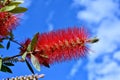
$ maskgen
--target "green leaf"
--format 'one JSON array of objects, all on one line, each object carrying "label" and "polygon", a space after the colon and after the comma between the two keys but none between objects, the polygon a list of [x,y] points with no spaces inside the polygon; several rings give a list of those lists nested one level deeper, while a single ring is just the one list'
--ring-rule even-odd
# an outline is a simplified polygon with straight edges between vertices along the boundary
[{"label": "green leaf", "polygon": [[36,45],[38,38],[39,33],[36,33],[31,42],[31,50],[33,51]]},{"label": "green leaf", "polygon": [[0,9],[0,12],[6,11],[10,11],[16,8],[16,6],[14,5],[10,5],[12,6],[6,6]]},{"label": "green leaf", "polygon": [[28,10],[26,9],[28,8],[21,7],[17,7],[9,12],[14,13],[22,13]]},{"label": "green leaf", "polygon": [[30,71],[34,74],[34,72],[31,66],[27,60],[25,58],[25,61]]},{"label": "green leaf", "polygon": [[1,44],[0,43],[0,48],[4,48],[5,47]]},{"label": "green leaf", "polygon": [[14,2],[9,2],[11,3],[7,5],[9,6],[14,5],[19,6],[17,5],[22,4],[22,2],[18,2],[16,1]]},{"label": "green leaf", "polygon": [[50,68],[50,65],[45,61],[42,63],[45,67]]},{"label": "green leaf", "polygon": [[32,54],[31,55],[31,61],[33,65],[37,71],[40,71],[40,64],[37,58]]},{"label": "green leaf", "polygon": [[4,72],[12,73],[11,69],[7,66],[3,65],[2,66],[1,71]]},{"label": "green leaf", "polygon": [[26,56],[28,52],[24,52],[26,53],[23,53],[22,58],[24,61],[26,58]]},{"label": "green leaf", "polygon": [[96,37],[95,37],[88,42],[93,43],[95,43],[99,41],[100,40]]},{"label": "green leaf", "polygon": [[31,42],[28,46],[27,49],[27,51],[33,51],[37,42],[39,33],[36,33]]},{"label": "green leaf", "polygon": [[15,0],[12,2],[19,2],[24,3],[24,0]]},{"label": "green leaf", "polygon": [[14,64],[9,62],[10,63],[3,63],[4,65],[9,66],[14,66]]},{"label": "green leaf", "polygon": [[7,51],[10,47],[10,41],[9,40],[6,47]]},{"label": "green leaf", "polygon": [[0,58],[0,71],[2,67],[2,58]]}]

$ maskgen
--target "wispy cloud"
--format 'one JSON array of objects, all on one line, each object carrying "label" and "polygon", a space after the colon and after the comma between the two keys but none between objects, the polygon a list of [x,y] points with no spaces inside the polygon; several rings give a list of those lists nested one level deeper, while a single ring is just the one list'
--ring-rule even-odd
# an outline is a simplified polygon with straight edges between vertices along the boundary
[{"label": "wispy cloud", "polygon": [[112,0],[86,0],[82,1],[80,0],[76,0],[78,1],[76,2],[81,1],[82,2],[78,4],[85,6],[83,7],[85,7],[85,10],[81,11],[78,12],[77,17],[79,19],[81,19],[89,23],[98,23],[102,20],[109,17],[109,18],[113,16],[114,17],[113,13],[114,14],[115,13],[119,6],[117,5],[119,4],[115,4]]},{"label": "wispy cloud", "polygon": [[81,59],[80,61],[79,59],[73,66],[68,76],[67,77],[68,80],[74,77],[78,71],[78,70],[80,67],[82,63]]},{"label": "wispy cloud", "polygon": [[120,51],[116,51],[118,52],[115,52],[113,58],[116,60],[120,61]]},{"label": "wispy cloud", "polygon": [[48,23],[48,30],[51,31],[55,28],[54,27],[52,23]]},{"label": "wispy cloud", "polygon": [[[116,78],[118,80],[120,79],[119,75],[120,75],[120,67],[116,61],[114,61],[114,58],[120,60],[117,56],[120,56],[119,51],[116,52],[117,48],[118,49],[120,42],[119,38],[120,34],[120,29],[119,24],[120,26],[120,20],[118,16],[120,16],[119,2],[118,1],[120,0],[74,0],[73,6],[84,6],[85,8],[84,10],[80,10],[77,14],[77,18],[80,20],[84,21],[87,24],[93,27],[96,27],[95,29],[93,28],[91,30],[95,31],[96,35],[100,38],[100,40],[97,44],[93,44],[91,48],[91,49],[96,51],[96,53],[91,53],[89,57],[88,56],[89,61],[87,67],[87,69],[89,73],[88,78],[89,76],[89,80],[114,80]],[[97,63],[96,61],[101,55],[102,57],[102,58],[101,62]],[[111,56],[111,55],[113,55],[112,59]],[[93,26],[93,24],[97,24],[95,25]]]},{"label": "wispy cloud", "polygon": [[53,17],[54,13],[54,11],[51,11],[49,14],[47,19],[46,20],[46,21],[48,25],[48,30],[51,31],[54,29],[53,23],[51,21]]}]

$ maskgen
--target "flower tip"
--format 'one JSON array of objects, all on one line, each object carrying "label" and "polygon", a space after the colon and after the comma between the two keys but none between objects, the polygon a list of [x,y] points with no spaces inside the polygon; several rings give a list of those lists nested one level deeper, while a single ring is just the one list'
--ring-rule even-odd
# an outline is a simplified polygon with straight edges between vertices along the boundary
[{"label": "flower tip", "polygon": [[39,77],[37,78],[44,78],[45,74],[41,74],[37,76]]},{"label": "flower tip", "polygon": [[89,40],[88,42],[93,43],[95,43],[99,41],[99,39],[95,37],[95,38]]}]

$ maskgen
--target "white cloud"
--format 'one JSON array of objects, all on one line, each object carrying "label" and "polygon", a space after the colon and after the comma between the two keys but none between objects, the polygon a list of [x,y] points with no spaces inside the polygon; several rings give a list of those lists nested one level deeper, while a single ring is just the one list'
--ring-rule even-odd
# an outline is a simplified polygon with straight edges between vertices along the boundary
[{"label": "white cloud", "polygon": [[54,29],[53,24],[49,23],[48,26],[48,30],[51,31]]},{"label": "white cloud", "polygon": [[54,11],[51,11],[49,14],[47,19],[46,20],[46,21],[48,25],[48,30],[51,31],[55,28],[54,27],[52,23],[51,22],[52,19],[54,14]]},{"label": "white cloud", "polygon": [[78,60],[77,63],[74,64],[68,76],[67,77],[68,80],[75,76],[78,71],[78,70],[80,67],[82,63],[82,61],[80,60]]},{"label": "white cloud", "polygon": [[82,11],[79,11],[77,15],[78,19],[81,19],[90,23],[92,22],[93,23],[97,23],[101,21],[102,19],[113,16],[113,13],[116,12],[117,8],[118,8],[118,4],[112,2],[112,0],[83,0],[85,1],[78,0],[74,0],[77,1],[76,3],[80,1],[82,3],[80,4],[79,2],[79,4],[84,6],[86,9]]},{"label": "white cloud", "polygon": [[[106,20],[108,21],[104,21],[99,27],[97,31],[97,34],[96,34],[100,39],[100,40],[97,44],[93,44],[91,48],[96,51],[95,52],[95,53],[90,54],[92,55],[90,56],[92,60],[93,59],[99,56],[100,55],[102,55],[102,53],[108,53],[108,54],[112,52],[114,52],[115,49],[117,49],[118,45],[116,44],[120,43],[119,39],[120,33],[119,29],[120,30],[119,24],[120,26],[119,20],[110,21]],[[91,54],[96,54],[94,55]]]},{"label": "white cloud", "polygon": [[113,55],[114,59],[115,59],[120,61],[120,51],[116,51],[118,52],[114,53],[114,57]]},{"label": "white cloud", "polygon": [[115,80],[116,77],[116,80],[119,80],[120,79],[119,74],[120,76],[120,68],[118,64],[109,58],[109,55],[106,56],[104,56],[103,61],[103,62],[99,64],[100,63],[95,63],[94,61],[89,63],[88,65],[90,66],[88,66],[89,70],[89,80],[94,80],[92,79],[99,80]]},{"label": "white cloud", "polygon": [[[119,0],[74,0],[73,6],[84,6],[85,8],[84,10],[80,10],[77,15],[77,19],[85,21],[88,25],[90,25],[97,28],[93,28],[90,30],[96,31],[96,32],[95,36],[96,34],[99,38],[101,40],[97,43],[92,45],[91,48],[93,50],[95,50],[95,53],[91,53],[89,57],[88,56],[89,61],[87,67],[87,71],[88,69],[89,75],[88,73],[89,80],[119,80],[120,78],[120,67],[117,62],[116,62],[110,58],[110,55],[113,55],[113,58],[120,60],[120,51],[116,52],[115,52],[119,46],[118,44],[120,44],[120,38],[119,40],[120,34],[120,19],[114,14],[120,14],[119,3],[117,1]],[[102,57],[102,61],[98,63],[95,60],[99,58],[101,55]],[[97,24],[97,26],[94,26],[90,24]],[[113,53],[115,54],[110,54]]]},{"label": "white cloud", "polygon": [[46,22],[50,22],[52,19],[54,15],[54,11],[51,11],[49,14],[47,19]]},{"label": "white cloud", "polygon": [[90,4],[91,4],[91,0],[73,0],[73,2],[72,6],[74,7],[82,5],[82,6],[86,6]]}]

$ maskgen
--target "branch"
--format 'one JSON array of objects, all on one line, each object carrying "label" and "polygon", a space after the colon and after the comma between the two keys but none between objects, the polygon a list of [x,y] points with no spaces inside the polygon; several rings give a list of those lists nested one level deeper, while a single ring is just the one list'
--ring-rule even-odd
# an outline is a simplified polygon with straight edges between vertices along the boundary
[{"label": "branch", "polygon": [[1,39],[1,41],[6,39],[7,41],[7,39],[11,41],[16,44],[17,44],[22,47],[23,47],[18,41],[13,39],[9,37],[5,37]]},{"label": "branch", "polygon": [[24,60],[22,59],[18,59],[19,56],[21,56],[21,54],[16,55],[11,57],[6,57],[2,59],[3,64],[4,63],[9,62],[24,62]]}]

